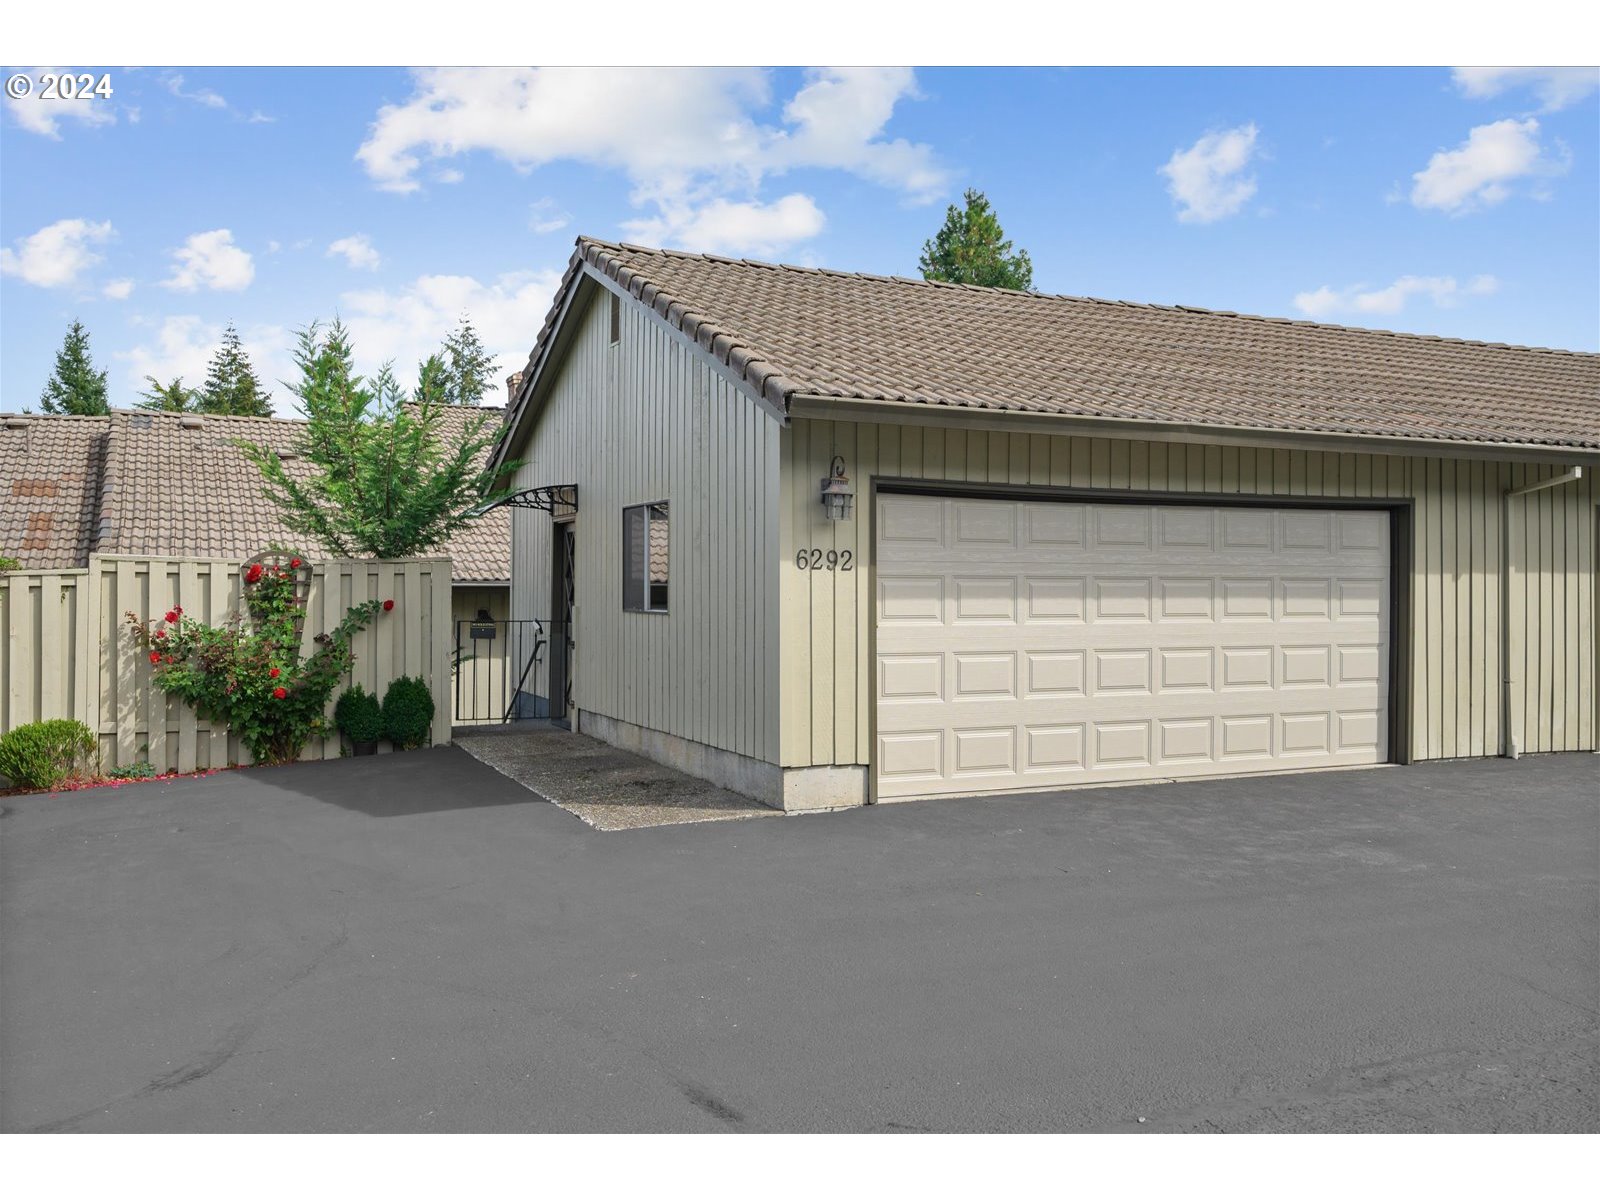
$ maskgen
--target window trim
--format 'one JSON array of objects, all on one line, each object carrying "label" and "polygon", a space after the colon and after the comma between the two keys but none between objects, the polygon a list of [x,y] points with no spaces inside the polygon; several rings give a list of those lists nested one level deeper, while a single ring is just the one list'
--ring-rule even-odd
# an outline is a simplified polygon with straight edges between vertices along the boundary
[{"label": "window trim", "polygon": [[[669,615],[671,611],[671,567],[672,561],[670,500],[660,499],[624,505],[622,509],[622,546],[621,607],[623,612],[659,615]],[[667,561],[667,603],[659,607],[652,606],[649,573],[649,529],[652,518],[649,511],[658,507],[663,509],[668,532]],[[643,566],[643,607],[630,605],[628,599],[628,586],[629,554],[627,522],[629,513],[637,509],[645,510],[644,548],[646,557]]]}]

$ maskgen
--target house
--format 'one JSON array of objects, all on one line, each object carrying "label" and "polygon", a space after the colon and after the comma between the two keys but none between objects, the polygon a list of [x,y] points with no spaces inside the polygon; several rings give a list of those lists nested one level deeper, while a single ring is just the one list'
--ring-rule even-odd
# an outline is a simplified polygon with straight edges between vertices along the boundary
[{"label": "house", "polygon": [[[289,419],[116,410],[100,417],[0,415],[0,552],[19,559],[24,569],[41,570],[87,566],[90,554],[166,558],[247,558],[276,543],[326,554],[283,526],[277,507],[263,494],[260,473],[237,446],[240,439],[273,447],[293,475],[309,476],[311,466],[295,453],[306,422]],[[492,510],[452,537],[440,552],[452,558],[453,617],[464,645],[475,646],[466,631],[481,613],[502,623],[508,615],[510,519],[506,512]],[[499,719],[503,714],[501,670],[474,669],[457,688],[458,717],[467,720]],[[482,410],[451,408],[442,413],[442,436],[459,439]]]},{"label": "house", "polygon": [[966,287],[579,241],[516,393],[495,461],[514,461],[511,612],[572,624],[529,685],[576,728],[791,809],[903,798],[1596,748],[1596,482],[1600,456],[1600,357],[1213,312]]}]

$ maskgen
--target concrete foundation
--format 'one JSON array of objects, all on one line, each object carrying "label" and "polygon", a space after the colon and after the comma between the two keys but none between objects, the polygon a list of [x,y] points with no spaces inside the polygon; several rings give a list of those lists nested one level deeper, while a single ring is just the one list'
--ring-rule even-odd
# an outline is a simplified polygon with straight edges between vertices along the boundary
[{"label": "concrete foundation", "polygon": [[636,725],[587,710],[573,710],[572,729],[785,811],[819,811],[864,805],[867,801],[867,770],[861,766],[786,768]]}]

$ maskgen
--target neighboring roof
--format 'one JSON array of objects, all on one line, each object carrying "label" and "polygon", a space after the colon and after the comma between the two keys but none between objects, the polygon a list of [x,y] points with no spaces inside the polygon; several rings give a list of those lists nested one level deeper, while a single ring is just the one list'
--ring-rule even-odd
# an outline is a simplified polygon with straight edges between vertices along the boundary
[{"label": "neighboring roof", "polygon": [[[0,432],[0,477],[9,492],[23,485],[45,489],[53,479],[62,491],[70,478],[93,473],[92,501],[73,541],[63,536],[54,561],[26,552],[15,555],[28,567],[83,566],[90,552],[133,556],[246,558],[273,544],[295,545],[315,554],[328,552],[285,528],[273,503],[263,494],[260,474],[236,443],[242,439],[278,450],[291,476],[308,477],[311,465],[294,451],[306,422],[292,419],[207,415],[198,419],[174,413],[118,410],[102,418],[38,417],[11,418]],[[477,519],[445,544],[455,582],[502,583],[510,578],[510,513],[502,508]],[[31,464],[25,479],[20,468],[32,458],[26,439],[61,447],[74,437],[60,422],[99,422],[100,448],[92,458],[85,438],[78,436],[71,453],[59,451],[49,459],[50,474]],[[479,410],[449,409],[442,415],[445,438],[459,438]],[[0,540],[11,537],[11,504],[0,522]],[[8,425],[25,421],[17,431]]]},{"label": "neighboring roof", "polygon": [[529,362],[532,376],[550,343],[570,292],[586,270],[614,280],[744,379],[753,391],[786,410],[798,396],[1236,429],[1464,442],[1600,448],[1600,355],[1482,343],[1195,309],[1097,300],[779,265],[627,246],[580,237],[556,301]]},{"label": "neighboring roof", "polygon": [[[235,443],[241,438],[290,454],[304,423],[263,417],[205,415],[197,421],[172,412],[113,412],[105,491],[106,522],[96,553],[156,557],[247,558],[274,544],[296,546],[313,553],[326,552],[285,528],[274,505],[263,493],[260,474]],[[291,458],[284,466],[295,475],[306,475],[304,459]]]},{"label": "neighboring roof", "polygon": [[94,542],[99,512],[99,496],[109,421],[107,417],[53,416],[45,419],[7,415],[0,418],[0,557],[14,557],[29,569],[50,570],[82,566]]}]

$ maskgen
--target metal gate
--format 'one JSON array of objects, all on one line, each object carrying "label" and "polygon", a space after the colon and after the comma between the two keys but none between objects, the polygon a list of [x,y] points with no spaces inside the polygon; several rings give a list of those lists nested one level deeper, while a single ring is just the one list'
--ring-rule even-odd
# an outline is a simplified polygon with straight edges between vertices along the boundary
[{"label": "metal gate", "polygon": [[452,667],[453,723],[460,726],[502,723],[517,719],[558,717],[564,715],[570,703],[570,679],[552,678],[552,646],[561,648],[564,657],[571,645],[569,622],[539,618],[514,620],[456,620]]}]

